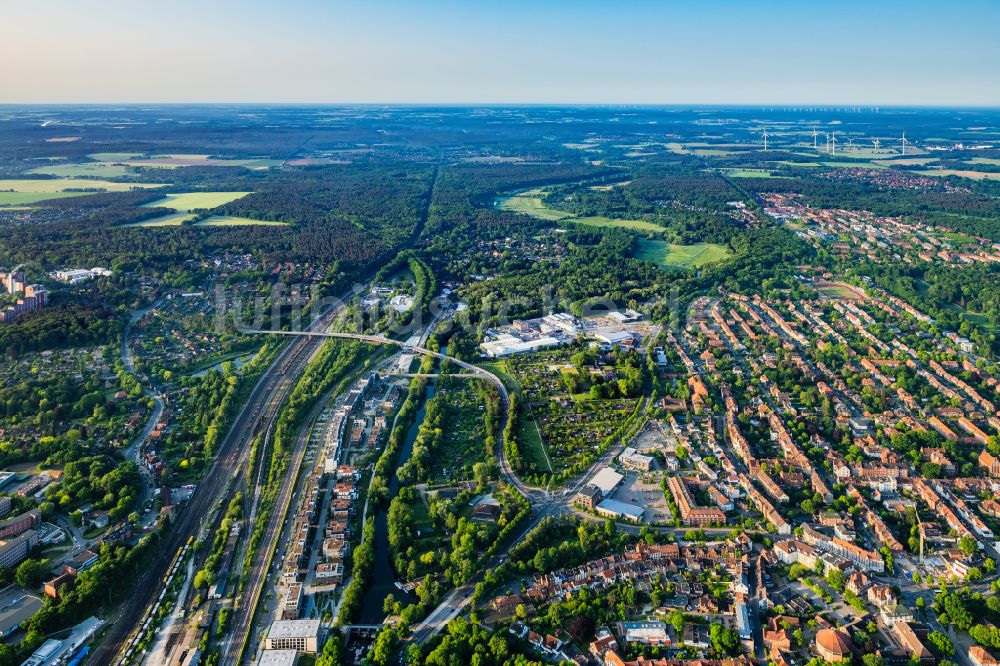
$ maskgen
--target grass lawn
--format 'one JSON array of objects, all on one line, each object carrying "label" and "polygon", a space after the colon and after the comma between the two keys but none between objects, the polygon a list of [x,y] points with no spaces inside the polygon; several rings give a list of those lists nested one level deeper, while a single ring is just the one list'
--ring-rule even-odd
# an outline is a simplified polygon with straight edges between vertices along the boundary
[{"label": "grass lawn", "polygon": [[694,269],[710,263],[726,259],[731,254],[725,246],[709,243],[703,243],[691,245],[679,245],[657,240],[640,239],[634,258],[662,266],[686,269]]},{"label": "grass lawn", "polygon": [[160,207],[171,208],[181,212],[189,212],[200,209],[210,210],[245,196],[250,192],[191,192],[189,193],[167,194],[164,198],[145,204],[145,207]]}]

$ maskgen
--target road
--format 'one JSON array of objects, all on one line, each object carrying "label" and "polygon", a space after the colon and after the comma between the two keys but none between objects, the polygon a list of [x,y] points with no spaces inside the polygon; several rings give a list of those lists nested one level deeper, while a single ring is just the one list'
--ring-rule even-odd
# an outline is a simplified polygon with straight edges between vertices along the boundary
[{"label": "road", "polygon": [[[336,338],[357,340],[372,344],[397,346],[408,352],[448,361],[467,371],[466,375],[474,375],[488,381],[496,387],[500,393],[502,406],[499,428],[503,433],[509,413],[510,401],[509,392],[501,379],[494,374],[476,365],[448,355],[406,342],[388,338],[382,335],[372,335],[336,332],[306,331],[299,332],[255,329],[247,329],[240,332],[247,334],[264,334],[290,336],[300,338]],[[545,490],[527,485],[516,476],[506,457],[504,446],[497,446],[499,468],[505,481],[530,501],[543,501],[549,495]]]}]

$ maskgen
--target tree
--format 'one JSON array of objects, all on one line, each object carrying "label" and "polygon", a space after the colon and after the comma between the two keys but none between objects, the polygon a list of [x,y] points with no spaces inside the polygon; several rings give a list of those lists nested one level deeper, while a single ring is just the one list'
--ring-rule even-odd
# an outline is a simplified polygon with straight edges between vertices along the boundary
[{"label": "tree", "polygon": [[862,659],[864,666],[885,666],[885,662],[883,658],[879,655],[875,654],[865,654]]},{"label": "tree", "polygon": [[951,656],[955,653],[954,646],[950,639],[944,634],[938,631],[933,631],[928,634],[928,639],[940,655]]},{"label": "tree", "polygon": [[710,638],[713,648],[722,653],[729,655],[733,655],[739,650],[740,642],[739,636],[736,630],[723,627],[722,625],[713,623],[710,628]]},{"label": "tree", "polygon": [[958,545],[960,549],[965,555],[970,556],[974,555],[978,550],[978,542],[973,538],[968,536],[964,536],[959,539]]},{"label": "tree", "polygon": [[37,587],[40,582],[48,575],[48,567],[47,562],[33,559],[28,559],[21,563],[16,572],[15,577],[17,584],[24,588],[29,589]]}]

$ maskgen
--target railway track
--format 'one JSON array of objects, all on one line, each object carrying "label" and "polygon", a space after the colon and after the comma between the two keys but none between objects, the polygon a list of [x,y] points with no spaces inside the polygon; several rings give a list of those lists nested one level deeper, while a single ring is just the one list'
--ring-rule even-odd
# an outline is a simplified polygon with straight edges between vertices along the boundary
[{"label": "railway track", "polygon": [[[91,653],[87,666],[125,665],[135,658],[135,649],[143,633],[143,626],[151,613],[162,587],[161,582],[168,573],[176,555],[201,528],[213,507],[229,495],[249,461],[250,444],[258,433],[272,428],[297,378],[313,355],[322,345],[322,337],[303,336],[292,340],[260,378],[230,428],[211,466],[170,531],[160,553],[151,565],[136,581],[133,594],[124,602],[112,619],[111,625],[101,644]],[[333,308],[312,323],[309,328],[323,330],[342,308],[342,304]],[[347,302],[355,295],[352,289],[341,302]]]}]

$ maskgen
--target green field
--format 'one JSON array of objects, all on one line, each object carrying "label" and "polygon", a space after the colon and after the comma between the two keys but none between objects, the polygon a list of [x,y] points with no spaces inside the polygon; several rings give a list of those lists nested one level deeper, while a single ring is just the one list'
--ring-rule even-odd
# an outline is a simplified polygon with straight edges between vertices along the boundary
[{"label": "green field", "polygon": [[232,216],[213,216],[195,224],[195,226],[286,226],[286,222],[256,220],[252,219]]},{"label": "green field", "polygon": [[544,205],[542,198],[546,193],[541,189],[533,189],[522,193],[506,197],[499,200],[499,205],[501,209],[529,215],[540,219],[553,221],[571,217],[570,213],[549,208]]},{"label": "green field", "polygon": [[790,176],[775,175],[771,170],[755,169],[728,169],[724,171],[725,175],[735,178],[776,178],[780,179],[785,178],[793,178]]},{"label": "green field", "polygon": [[130,174],[130,168],[124,165],[101,162],[93,162],[89,163],[54,164],[33,168],[26,173],[48,175],[66,178],[88,177],[99,178],[118,178]]},{"label": "green field", "polygon": [[656,264],[665,267],[688,269],[694,269],[710,263],[726,259],[731,254],[725,246],[711,243],[702,243],[691,245],[679,245],[657,240],[640,239],[634,258]]},{"label": "green field", "polygon": [[81,193],[73,192],[4,192],[0,191],[0,206],[20,206],[25,204],[29,204],[51,199],[72,197],[81,195]]},{"label": "green field", "polygon": [[883,159],[872,161],[876,164],[887,166],[923,166],[938,161],[938,158],[930,157],[915,157],[913,158]]},{"label": "green field", "polygon": [[[61,192],[68,190],[102,190],[111,192],[126,191],[133,189],[146,189],[164,187],[163,184],[128,183],[83,179],[11,179],[7,180],[0,180],[0,192],[40,192],[44,193]],[[82,192],[74,192],[79,195]]]},{"label": "green field", "polygon": [[506,197],[497,200],[501,209],[524,214],[540,219],[550,221],[563,221],[600,227],[624,228],[641,231],[663,231],[662,227],[654,223],[641,220],[628,220],[614,219],[603,216],[597,216],[575,217],[570,213],[547,207],[542,200],[546,193],[541,187]]},{"label": "green field", "polygon": [[1000,159],[989,158],[985,158],[977,157],[967,161],[968,163],[981,165],[1000,166]]},{"label": "green field", "polygon": [[651,222],[640,220],[633,220],[613,219],[602,216],[590,216],[586,217],[576,217],[564,218],[563,221],[588,225],[591,226],[621,228],[643,231],[651,231],[658,232],[663,231],[663,227],[657,224]]},{"label": "green field", "polygon": [[124,226],[137,227],[151,227],[174,226],[179,226],[188,220],[194,218],[195,214],[183,212],[176,212]]},{"label": "green field", "polygon": [[821,163],[825,166],[833,168],[858,168],[881,169],[888,168],[880,164],[864,161],[853,162],[845,161],[828,161]]},{"label": "green field", "polygon": [[145,204],[145,207],[159,207],[170,208],[182,212],[189,212],[200,209],[207,210],[213,209],[245,196],[250,192],[190,192],[188,193],[167,194],[164,198]]},{"label": "green field", "polygon": [[977,180],[985,179],[996,180],[1000,180],[1000,173],[993,173],[968,170],[940,169],[928,169],[918,172],[920,175],[933,176],[955,176]]},{"label": "green field", "polygon": [[[223,215],[209,217],[192,225],[193,226],[286,226],[285,222],[254,220],[254,219]],[[187,212],[176,212],[125,226],[136,227],[155,227],[180,226],[197,216]]]}]

